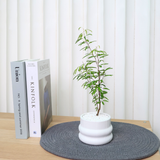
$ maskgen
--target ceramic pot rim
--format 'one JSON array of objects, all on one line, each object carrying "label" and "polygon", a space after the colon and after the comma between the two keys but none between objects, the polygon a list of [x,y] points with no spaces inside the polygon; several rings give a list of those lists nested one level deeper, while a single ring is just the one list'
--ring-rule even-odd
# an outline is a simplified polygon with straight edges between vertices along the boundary
[{"label": "ceramic pot rim", "polygon": [[86,114],[91,113],[97,113],[95,112],[88,112],[81,114],[80,117],[83,121],[92,122],[98,122],[96,123],[101,122],[103,122],[111,120],[111,116],[109,114],[105,113],[101,113],[99,114],[103,114],[107,116],[108,118],[104,120],[98,121],[93,121],[87,120],[84,118],[82,117]]}]

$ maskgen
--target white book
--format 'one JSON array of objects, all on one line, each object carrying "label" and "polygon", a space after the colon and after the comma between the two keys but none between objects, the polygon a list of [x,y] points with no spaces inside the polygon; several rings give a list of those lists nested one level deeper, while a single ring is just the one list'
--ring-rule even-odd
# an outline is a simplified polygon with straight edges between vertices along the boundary
[{"label": "white book", "polygon": [[48,126],[52,119],[52,112],[51,97],[51,93],[50,74],[50,66],[49,59],[45,59],[47,60],[32,60],[26,61],[26,69],[27,87],[28,103],[29,123],[30,137],[41,137],[41,136]]}]

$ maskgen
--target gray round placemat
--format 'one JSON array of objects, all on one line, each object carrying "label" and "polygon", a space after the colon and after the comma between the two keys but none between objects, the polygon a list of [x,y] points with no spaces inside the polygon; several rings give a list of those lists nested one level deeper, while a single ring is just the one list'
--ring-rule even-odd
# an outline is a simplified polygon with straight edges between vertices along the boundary
[{"label": "gray round placemat", "polygon": [[113,128],[113,140],[109,143],[104,145],[98,146],[94,146],[85,144],[80,141],[78,137],[78,129],[79,121],[75,121],[73,122],[61,123],[50,128],[41,136],[40,145],[47,151],[61,157],[78,160],[132,160],[145,158],[150,156],[154,154],[158,149],[160,145],[159,138],[158,140],[157,136],[150,131],[144,128],[134,125],[126,123],[112,122]]}]

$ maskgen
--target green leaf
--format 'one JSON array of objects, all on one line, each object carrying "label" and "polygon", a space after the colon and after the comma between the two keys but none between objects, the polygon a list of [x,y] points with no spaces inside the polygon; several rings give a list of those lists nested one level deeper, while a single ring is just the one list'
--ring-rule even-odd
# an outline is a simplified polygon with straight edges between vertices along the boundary
[{"label": "green leaf", "polygon": [[[103,58],[102,60],[99,60],[99,63],[104,62]],[[102,64],[101,63],[101,65],[102,65]]]},{"label": "green leaf", "polygon": [[75,43],[75,44],[79,42],[79,41],[83,39],[81,38],[79,40],[78,38],[76,42]]},{"label": "green leaf", "polygon": [[89,59],[97,57],[95,56],[91,56],[89,57],[87,58]]},{"label": "green leaf", "polygon": [[83,42],[85,41],[81,42],[78,46],[80,46],[86,42]]},{"label": "green leaf", "polygon": [[109,67],[104,70],[106,71],[110,69],[114,69],[110,67]]},{"label": "green leaf", "polygon": [[102,83],[101,85],[105,87],[104,83],[103,85]]},{"label": "green leaf", "polygon": [[92,32],[92,30],[88,29],[85,30]]},{"label": "green leaf", "polygon": [[88,43],[90,44],[94,42],[96,42],[96,40],[92,41]]},{"label": "green leaf", "polygon": [[110,100],[106,97],[103,97],[107,100]]},{"label": "green leaf", "polygon": [[89,49],[89,46],[87,46],[86,45],[85,50]]},{"label": "green leaf", "polygon": [[88,65],[92,65],[90,64],[95,63],[95,61],[87,61],[86,68]]},{"label": "green leaf", "polygon": [[108,90],[110,89],[108,88],[102,88]]},{"label": "green leaf", "polygon": [[92,63],[97,62],[94,60],[88,60],[85,62]]},{"label": "green leaf", "polygon": [[100,87],[97,88],[99,89],[97,90],[102,91]]},{"label": "green leaf", "polygon": [[102,101],[103,106],[104,104],[104,102]]},{"label": "green leaf", "polygon": [[79,39],[83,37],[83,34],[81,33],[78,38]]},{"label": "green leaf", "polygon": [[87,42],[90,42],[88,41],[90,40],[86,39]]},{"label": "green leaf", "polygon": [[91,53],[87,53],[83,58],[87,57],[87,56],[91,55]]},{"label": "green leaf", "polygon": [[82,87],[85,88],[88,82],[86,82],[82,84]]},{"label": "green leaf", "polygon": [[107,94],[109,92],[103,91],[103,94]]},{"label": "green leaf", "polygon": [[85,30],[85,31],[87,35],[87,30]]},{"label": "green leaf", "polygon": [[83,50],[87,51],[86,50],[90,47],[88,46],[83,47],[80,51]]},{"label": "green leaf", "polygon": [[88,34],[86,34],[86,36],[90,36],[91,35],[92,37],[92,34],[90,33]]},{"label": "green leaf", "polygon": [[105,54],[96,54],[99,56],[103,55]]},{"label": "green leaf", "polygon": [[104,64],[100,64],[103,65],[108,65],[108,63],[102,63]]},{"label": "green leaf", "polygon": [[103,58],[107,56],[105,56],[100,56],[100,58]]},{"label": "green leaf", "polygon": [[75,75],[77,71],[77,68],[76,68],[73,73],[73,75]]},{"label": "green leaf", "polygon": [[74,80],[77,76],[74,76],[73,79]]},{"label": "green leaf", "polygon": [[101,72],[103,71],[104,73],[105,69],[100,69],[100,73]]},{"label": "green leaf", "polygon": [[95,94],[97,90],[96,88],[95,88],[92,93]]},{"label": "green leaf", "polygon": [[105,77],[108,76],[114,76],[112,75],[105,75]]},{"label": "green leaf", "polygon": [[100,104],[99,100],[98,102],[95,103],[95,105]]},{"label": "green leaf", "polygon": [[85,47],[83,47],[80,51],[85,49]]},{"label": "green leaf", "polygon": [[81,65],[78,69],[78,71],[81,71],[81,67],[82,69]]},{"label": "green leaf", "polygon": [[86,67],[92,69],[97,67]]}]

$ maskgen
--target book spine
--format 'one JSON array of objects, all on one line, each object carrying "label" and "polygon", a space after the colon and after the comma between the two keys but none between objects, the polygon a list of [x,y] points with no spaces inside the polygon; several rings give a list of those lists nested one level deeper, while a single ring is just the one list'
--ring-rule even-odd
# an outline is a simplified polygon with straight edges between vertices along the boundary
[{"label": "book spine", "polygon": [[39,92],[39,88],[38,71],[38,64],[35,60],[35,62],[26,61],[26,68],[27,86],[28,104],[29,119],[29,123],[30,137],[41,137],[41,130],[40,113],[40,105]]},{"label": "book spine", "polygon": [[26,78],[26,75],[25,62],[11,62],[11,69],[12,85],[13,97],[14,109],[15,127],[16,138],[19,139],[27,139],[29,136],[29,130],[28,113],[27,96]]},{"label": "book spine", "polygon": [[40,106],[41,112],[40,110],[41,116],[41,130],[42,134],[44,133],[50,123],[52,119],[52,110],[51,97],[51,93],[50,74],[50,66],[49,59],[47,59],[39,61],[38,65],[39,81],[39,88],[40,102]]}]

